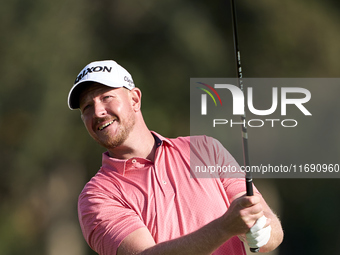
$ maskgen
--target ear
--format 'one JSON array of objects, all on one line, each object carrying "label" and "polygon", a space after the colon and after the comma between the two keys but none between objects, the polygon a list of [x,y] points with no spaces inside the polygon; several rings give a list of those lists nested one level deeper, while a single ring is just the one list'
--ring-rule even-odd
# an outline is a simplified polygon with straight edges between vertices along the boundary
[{"label": "ear", "polygon": [[141,107],[141,102],[142,94],[140,89],[138,88],[132,88],[134,89],[130,90],[130,94],[132,105],[133,108],[135,112],[136,112],[140,111]]}]

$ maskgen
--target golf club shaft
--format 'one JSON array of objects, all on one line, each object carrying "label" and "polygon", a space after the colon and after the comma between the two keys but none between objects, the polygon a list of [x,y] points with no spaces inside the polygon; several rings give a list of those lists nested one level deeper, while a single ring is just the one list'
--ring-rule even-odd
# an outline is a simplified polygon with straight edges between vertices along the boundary
[{"label": "golf club shaft", "polygon": [[[230,0],[231,2],[232,24],[233,28],[234,48],[235,55],[238,80],[238,84],[239,88],[243,91],[242,71],[241,62],[241,56],[239,48],[238,39],[237,25],[236,12],[236,7],[234,1],[235,0]],[[243,155],[245,170],[249,163],[248,140],[248,134],[246,124],[246,118],[245,114],[241,116],[242,124],[243,122],[242,129],[242,139]],[[246,188],[247,196],[251,196],[253,195],[253,191],[252,176],[249,170],[246,173]],[[251,252],[258,252],[260,248],[250,248]]]}]

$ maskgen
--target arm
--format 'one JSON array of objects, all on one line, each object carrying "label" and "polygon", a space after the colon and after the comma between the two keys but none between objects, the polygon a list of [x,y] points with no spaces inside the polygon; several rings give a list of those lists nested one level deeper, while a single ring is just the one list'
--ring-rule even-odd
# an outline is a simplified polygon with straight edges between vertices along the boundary
[{"label": "arm", "polygon": [[[256,187],[254,190],[255,196],[259,196],[261,200],[260,201],[263,211],[264,216],[267,218],[267,224],[263,227],[267,227],[270,223],[271,227],[271,235],[269,240],[267,244],[260,248],[260,252],[268,252],[273,250],[277,248],[281,243],[283,239],[283,232],[280,221],[270,208],[261,195],[256,194]],[[245,195],[246,193],[245,183],[242,179],[228,178],[222,176],[221,180],[224,188],[229,197],[231,202]],[[235,159],[232,156],[223,146],[218,140],[213,140],[214,147],[217,155],[219,156],[217,159],[220,165],[230,165],[239,168],[239,166]]]},{"label": "arm", "polygon": [[171,255],[175,254],[179,255],[202,254],[210,254],[228,239],[223,232],[219,230],[219,220],[215,220],[198,230],[185,236],[162,243],[156,244],[147,228],[142,228],[135,231],[125,238],[119,247],[117,253],[118,255],[141,254],[158,254]]},{"label": "arm", "polygon": [[118,248],[117,255],[143,254],[166,254],[191,255],[189,254],[200,255],[210,254],[221,245],[232,237],[246,233],[263,214],[260,196],[247,197],[243,196],[234,200],[225,214],[194,232],[179,238],[162,243],[156,244],[148,230],[144,227],[137,230],[128,235],[122,242]]}]

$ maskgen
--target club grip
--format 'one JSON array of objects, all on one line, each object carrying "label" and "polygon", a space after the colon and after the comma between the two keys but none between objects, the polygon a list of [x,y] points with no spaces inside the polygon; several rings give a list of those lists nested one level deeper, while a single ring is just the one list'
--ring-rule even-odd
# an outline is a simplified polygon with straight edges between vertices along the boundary
[{"label": "club grip", "polygon": [[250,178],[246,177],[246,190],[247,196],[253,196],[253,185],[252,178]]}]

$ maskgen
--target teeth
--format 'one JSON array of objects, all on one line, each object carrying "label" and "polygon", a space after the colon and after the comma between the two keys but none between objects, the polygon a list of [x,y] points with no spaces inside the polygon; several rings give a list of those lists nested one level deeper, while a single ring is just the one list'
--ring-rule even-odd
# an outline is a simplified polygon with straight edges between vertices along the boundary
[{"label": "teeth", "polygon": [[99,127],[98,130],[102,131],[100,130],[102,130],[113,123],[114,121],[113,119],[112,121],[105,124]]}]

